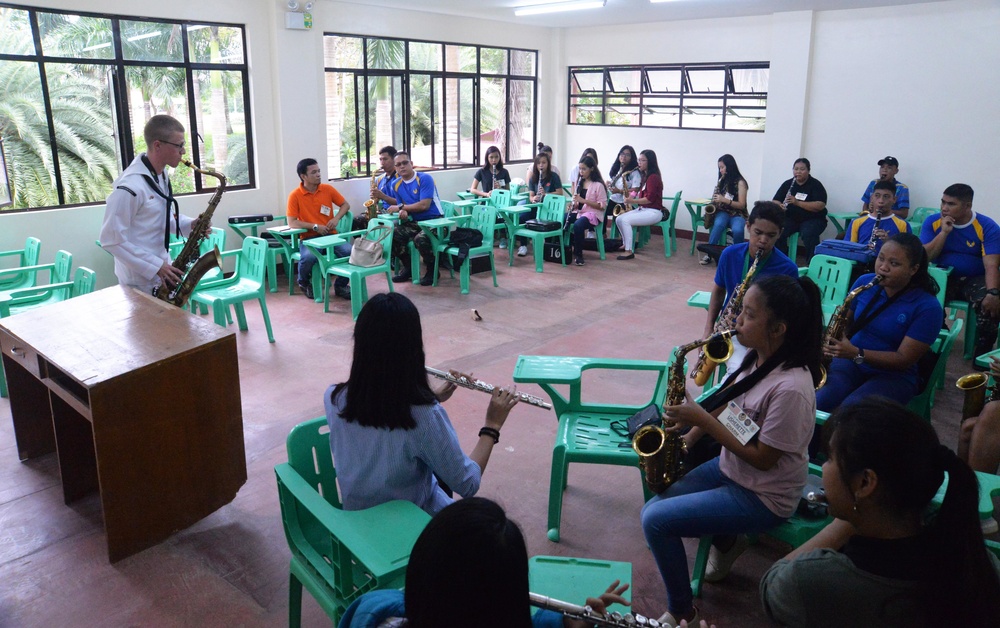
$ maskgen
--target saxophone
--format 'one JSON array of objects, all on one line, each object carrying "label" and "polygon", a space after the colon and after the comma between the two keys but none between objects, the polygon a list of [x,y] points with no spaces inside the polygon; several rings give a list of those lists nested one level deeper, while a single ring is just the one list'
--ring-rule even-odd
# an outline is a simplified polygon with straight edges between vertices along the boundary
[{"label": "saxophone", "polygon": [[[639,456],[639,467],[643,470],[645,481],[650,490],[658,494],[663,492],[683,475],[682,455],[687,451],[684,441],[677,432],[663,430],[674,425],[673,421],[663,420],[663,427],[652,425],[646,426],[637,431],[632,442],[633,449]],[[731,356],[733,348],[731,337],[737,334],[735,330],[726,330],[715,334],[706,339],[697,341],[675,348],[674,353],[674,361],[668,374],[667,393],[664,407],[678,405],[684,402],[686,393],[684,379],[685,355],[694,348],[705,347],[705,351],[714,361],[724,361]]]},{"label": "saxophone", "polygon": [[[742,301],[758,269],[758,265],[764,251],[759,248],[744,280],[736,289],[717,319],[713,329],[714,333],[735,329],[736,319],[741,311]],[[703,386],[708,381],[719,362],[707,356],[707,352],[703,350],[700,354],[691,374],[697,386]]]},{"label": "saxophone", "polygon": [[175,257],[172,266],[183,273],[182,279],[174,289],[168,291],[163,284],[153,289],[152,296],[180,307],[184,307],[200,279],[211,269],[221,266],[221,255],[217,247],[199,257],[200,246],[211,226],[211,218],[218,205],[227,185],[226,177],[221,173],[211,170],[200,169],[187,160],[180,160],[188,167],[201,174],[217,178],[219,183],[204,212],[198,216],[192,224],[190,234],[181,252]]},{"label": "saxophone", "polygon": [[858,295],[862,292],[877,285],[882,281],[883,277],[876,274],[872,281],[862,286],[857,287],[848,294],[844,302],[836,308],[830,320],[823,338],[823,347],[825,347],[835,340],[839,340],[843,338],[847,331],[847,324],[849,312],[849,306]]},{"label": "saxophone", "polygon": [[[374,198],[370,198],[363,203],[366,210],[367,219],[370,220],[376,217],[378,213],[378,203]],[[370,182],[370,187],[372,191],[376,190],[378,171],[372,174]]]},{"label": "saxophone", "polygon": [[[705,205],[703,209],[703,213],[705,216],[714,215],[718,208],[714,203],[710,203]],[[716,185],[713,190],[712,196],[714,197],[715,195],[720,193],[723,177],[720,177]]]},{"label": "saxophone", "polygon": [[616,217],[633,209],[635,209],[626,202],[628,196],[627,177],[637,169],[626,171],[622,171],[618,176],[620,177],[623,200],[622,204],[617,204],[611,213]]}]

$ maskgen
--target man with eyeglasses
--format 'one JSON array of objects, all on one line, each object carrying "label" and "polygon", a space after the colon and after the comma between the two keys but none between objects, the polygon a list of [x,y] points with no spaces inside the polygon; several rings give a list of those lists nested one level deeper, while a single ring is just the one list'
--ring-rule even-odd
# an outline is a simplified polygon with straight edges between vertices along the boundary
[{"label": "man with eyeglasses", "polygon": [[108,197],[100,237],[101,246],[115,257],[115,273],[121,284],[149,292],[162,283],[172,289],[182,279],[182,272],[172,266],[168,252],[171,234],[188,237],[194,219],[180,214],[165,167],[177,168],[185,152],[185,129],[179,121],[168,115],[155,115],[147,122],[143,132],[147,148],[146,152],[139,154],[114,182],[112,192]]},{"label": "man with eyeglasses", "polygon": [[401,282],[410,280],[412,276],[408,244],[412,239],[426,266],[426,272],[420,281],[420,285],[429,286],[433,284],[434,276],[434,255],[429,240],[416,223],[420,221],[441,217],[441,205],[435,184],[431,176],[426,173],[420,174],[415,172],[410,155],[403,151],[398,151],[393,159],[397,176],[391,187],[388,211],[399,215],[400,220],[393,234],[392,251],[398,262],[398,273],[392,277],[393,282]]}]

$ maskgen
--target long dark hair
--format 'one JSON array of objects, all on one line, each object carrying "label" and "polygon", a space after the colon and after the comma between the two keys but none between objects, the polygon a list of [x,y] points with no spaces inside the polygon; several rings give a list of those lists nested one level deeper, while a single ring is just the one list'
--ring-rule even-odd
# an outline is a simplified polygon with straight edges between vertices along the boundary
[{"label": "long dark hair", "polygon": [[794,279],[785,275],[773,275],[757,278],[752,285],[760,290],[774,322],[783,322],[787,329],[781,346],[772,357],[786,368],[806,367],[810,370],[814,384],[818,384],[822,376],[822,339],[824,330],[820,291],[814,282],[806,277]]},{"label": "long dark hair", "polygon": [[660,170],[659,170],[657,157],[655,151],[650,149],[646,149],[639,153],[647,158],[647,170],[643,180],[647,179],[652,174],[660,175]]},{"label": "long dark hair", "polygon": [[603,183],[603,179],[598,167],[597,163],[592,157],[584,157],[579,163],[587,166],[590,170],[590,175],[587,179],[593,182]]},{"label": "long dark hair", "polygon": [[490,146],[485,153],[484,158],[483,169],[487,171],[491,170],[491,165],[488,158],[491,154],[495,153],[499,156],[499,160],[496,167],[498,171],[504,167],[503,162],[502,154],[500,150],[497,146]]},{"label": "long dark hair", "polygon": [[981,626],[1000,618],[1000,581],[988,557],[981,530],[978,512],[978,482],[974,472],[948,448],[941,444],[932,426],[898,403],[879,397],[870,397],[834,411],[824,429],[827,450],[832,463],[837,465],[842,481],[846,484],[859,473],[870,469],[878,479],[873,498],[887,511],[898,515],[900,519],[918,519],[924,514],[948,473],[948,487],[940,508],[923,532],[930,537],[926,546],[929,554],[920,557],[929,567],[922,572],[922,599],[927,605],[928,625]]},{"label": "long dark hair", "polygon": [[353,358],[348,381],[337,385],[332,393],[333,400],[346,387],[346,401],[341,417],[349,422],[355,421],[364,426],[392,429],[414,429],[416,425],[411,413],[411,405],[426,405],[436,402],[436,397],[428,385],[419,312],[413,303],[401,293],[384,293],[373,296],[363,307],[355,324]]},{"label": "long dark hair", "polygon": [[446,626],[475,626],[481,628],[530,628],[532,622],[528,599],[529,586],[527,549],[521,531],[499,505],[485,498],[471,497],[456,502],[446,507],[435,516],[419,536],[410,555],[406,573],[406,586],[404,596],[407,619],[411,628],[424,628]]},{"label": "long dark hair", "polygon": [[909,233],[900,232],[887,239],[886,243],[893,242],[900,246],[904,251],[911,265],[917,265],[918,269],[911,279],[909,285],[923,290],[936,296],[940,288],[934,278],[930,276],[928,271],[929,259],[926,251],[919,237]]},{"label": "long dark hair", "polygon": [[[537,187],[540,181],[547,181],[551,178],[552,172],[551,155],[541,150],[535,157],[533,161],[532,174],[529,182],[529,186],[533,194]],[[546,160],[547,166],[544,178],[543,180],[539,166],[539,161],[544,158]]]},{"label": "long dark hair", "polygon": [[630,145],[624,145],[620,150],[610,170],[609,176],[613,179],[622,168],[619,158],[624,151],[628,150],[631,158],[624,168],[626,170],[633,170],[638,167],[637,160],[637,154],[634,148]]},{"label": "long dark hair", "polygon": [[[740,171],[734,157],[730,154],[725,154],[717,160],[726,166],[726,174],[720,185],[720,192],[724,194],[727,192],[731,194],[734,199],[738,199],[738,185],[741,180],[745,180]],[[722,178],[721,169],[718,176]]]},{"label": "long dark hair", "polygon": [[588,147],[583,152],[578,163],[582,162],[583,158],[587,157],[588,155],[593,157],[595,163],[598,163],[597,153],[595,149]]}]

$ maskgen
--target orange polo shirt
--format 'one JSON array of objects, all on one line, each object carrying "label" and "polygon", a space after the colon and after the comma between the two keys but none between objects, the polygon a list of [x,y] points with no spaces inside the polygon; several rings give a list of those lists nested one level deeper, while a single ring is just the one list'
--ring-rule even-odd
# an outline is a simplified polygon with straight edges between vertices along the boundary
[{"label": "orange polo shirt", "polygon": [[[311,224],[325,224],[333,218],[346,201],[342,194],[329,184],[321,183],[315,192],[309,192],[301,182],[299,186],[289,194],[286,212],[286,216]],[[310,231],[301,235],[299,239],[307,239],[318,235],[315,231]],[[336,229],[331,232],[336,234]]]}]

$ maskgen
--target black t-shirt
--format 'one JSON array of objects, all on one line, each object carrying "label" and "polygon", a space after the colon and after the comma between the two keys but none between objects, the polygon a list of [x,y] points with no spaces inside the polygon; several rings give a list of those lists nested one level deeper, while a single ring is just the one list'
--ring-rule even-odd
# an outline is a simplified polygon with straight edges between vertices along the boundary
[{"label": "black t-shirt", "polygon": [[[773,200],[782,204],[790,188],[793,196],[800,194],[805,194],[805,198],[800,200],[806,202],[813,202],[818,201],[827,203],[827,193],[822,183],[818,180],[810,176],[804,184],[800,185],[795,182],[794,178],[785,181],[774,195]],[[801,221],[811,219],[824,218],[827,214],[827,209],[825,208],[819,212],[811,212],[791,204],[787,209],[787,217]]]},{"label": "black t-shirt", "polygon": [[[548,179],[541,181],[540,185],[547,194],[559,190],[562,186],[561,180],[558,174],[552,171]],[[533,195],[538,193],[539,181],[533,180],[529,182],[529,192]]]},{"label": "black t-shirt", "polygon": [[[494,187],[494,176],[492,172],[489,168],[482,168],[474,174],[474,179],[480,182],[482,191],[487,193],[491,192]],[[495,178],[497,184],[496,189],[510,189],[510,183],[511,179],[509,173],[506,168],[498,168]]]}]

